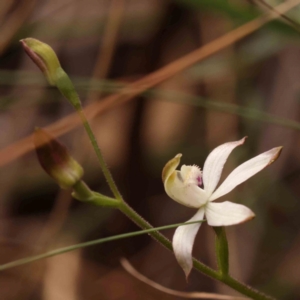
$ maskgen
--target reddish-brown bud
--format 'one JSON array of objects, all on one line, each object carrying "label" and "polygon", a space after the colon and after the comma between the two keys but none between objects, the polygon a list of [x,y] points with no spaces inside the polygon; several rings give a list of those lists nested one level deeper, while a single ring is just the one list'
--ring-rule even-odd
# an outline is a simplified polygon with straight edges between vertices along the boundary
[{"label": "reddish-brown bud", "polygon": [[46,172],[59,184],[61,188],[68,188],[74,186],[82,178],[83,174],[83,170],[79,163],[72,158],[69,153],[65,146],[60,143],[53,137],[44,130],[37,128],[34,133],[34,142],[38,158],[41,165]]}]

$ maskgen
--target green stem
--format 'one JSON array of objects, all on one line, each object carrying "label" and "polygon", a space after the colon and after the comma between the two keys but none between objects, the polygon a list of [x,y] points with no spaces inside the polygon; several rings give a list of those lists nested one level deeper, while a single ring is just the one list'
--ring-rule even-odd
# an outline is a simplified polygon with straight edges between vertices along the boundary
[{"label": "green stem", "polygon": [[[226,274],[222,274],[216,271],[197,260],[198,259],[193,258],[193,264],[195,269],[200,272],[214,279],[224,283],[240,293],[245,295],[253,299],[258,300],[275,300],[270,296],[266,295],[239,281]],[[140,227],[144,229],[148,229],[153,228],[152,226],[130,207],[126,202],[122,202],[119,208],[123,213]],[[173,251],[173,249],[171,241],[158,231],[149,232],[150,236],[171,251]]]},{"label": "green stem", "polygon": [[222,276],[222,278],[220,281],[229,286],[235,290],[251,298],[251,299],[260,300],[276,300],[275,298],[258,291],[251,287],[235,279],[228,275],[224,275],[226,276]]},{"label": "green stem", "polygon": [[[94,149],[104,175],[113,194],[117,203],[117,207],[134,222],[142,228],[147,230],[153,238],[173,252],[172,244],[173,243],[155,229],[129,206],[124,201],[113,179],[112,175],[107,166],[104,159],[92,130],[82,109],[81,103],[77,93],[70,79],[61,67],[57,59],[56,55],[50,47],[43,45],[45,53],[40,53],[43,59],[47,60],[45,64],[51,74],[50,84],[55,85],[60,91],[70,102],[73,105],[80,117]],[[263,294],[234,279],[228,275],[214,270],[193,258],[194,267],[199,271],[211,277],[224,283],[245,295],[258,300],[271,300],[271,297]],[[92,241],[53,251],[33,257],[13,262],[0,266],[0,270],[2,270],[18,265],[30,262],[80,248],[90,246],[100,242]],[[104,201],[108,205],[115,205],[110,197],[104,198],[99,194],[96,201],[91,200],[91,194],[88,188],[83,182],[79,182],[75,187],[75,195],[81,200],[91,201],[95,204],[99,204]],[[104,239],[101,242],[117,239],[117,236]],[[36,44],[42,44],[39,41],[35,41]],[[37,59],[32,59],[37,63]],[[128,234],[122,237],[129,236]]]},{"label": "green stem", "polygon": [[84,181],[80,180],[72,187],[74,191],[72,194],[72,196],[76,199],[80,201],[90,201],[90,197],[91,199],[93,196],[93,191],[88,187]]},{"label": "green stem", "polygon": [[216,248],[216,253],[218,265],[221,274],[223,275],[227,275],[229,271],[229,256],[228,243],[226,235],[225,228],[223,227],[213,227],[214,230],[216,234],[216,242],[215,240]]},{"label": "green stem", "polygon": [[107,166],[97,142],[93,132],[82,109],[81,108],[77,110],[77,111],[81,119],[85,129],[91,142],[99,162],[101,168],[107,182],[115,198],[120,201],[122,200],[122,197],[113,179],[112,175]]},{"label": "green stem", "polygon": [[[116,240],[145,234],[149,234],[168,249],[172,251],[172,244],[165,236],[158,232],[160,230],[175,228],[179,226],[184,226],[189,224],[193,224],[198,222],[191,222],[168,225],[154,228],[146,221],[142,218],[131,208],[126,203],[122,203],[120,210],[135,221],[140,227],[149,228],[142,230],[118,235],[82,243],[46,252],[46,253],[18,260],[8,263],[0,265],[0,271],[2,271],[15,267],[27,264],[32,262],[51,257],[79,249]],[[257,300],[275,300],[271,297],[263,294],[227,275],[223,276],[218,272],[208,267],[194,258],[194,265],[195,269],[215,279],[224,283],[243,294]]]},{"label": "green stem", "polygon": [[80,201],[87,202],[89,202],[95,205],[101,206],[112,207],[118,207],[121,201],[114,198],[109,197],[93,191],[86,185],[84,181],[80,180],[80,181],[76,183],[73,187],[72,186],[73,190],[72,196],[76,199]]},{"label": "green stem", "polygon": [[179,226],[186,226],[184,225],[199,223],[199,221],[195,221],[193,222],[181,223],[162,226],[145,230],[135,231],[137,232],[131,232],[127,233],[99,239],[87,242],[81,243],[50,251],[43,254],[38,255],[17,260],[6,264],[0,265],[0,271],[1,271],[22,265],[26,264],[46,258],[72,251],[83,248],[116,240],[123,239],[140,235],[149,233],[160,230],[164,230],[172,228],[175,228]]},{"label": "green stem", "polygon": [[[116,199],[119,203],[118,208],[134,222],[143,229],[153,229],[153,227],[130,207],[123,199],[113,179],[112,175],[107,166],[100,149],[97,143],[95,136],[83,111],[80,104],[79,107],[74,106],[80,117],[90,140],[97,156],[101,168],[110,188]],[[212,278],[222,282],[233,288],[243,294],[257,300],[272,300],[273,298],[269,296],[265,295],[254,289],[238,281],[227,275],[214,270],[193,258],[194,268]],[[169,250],[173,251],[172,242],[160,233],[154,230],[149,232],[152,237]],[[80,103],[79,98],[70,103],[76,102]]]},{"label": "green stem", "polygon": [[[135,223],[140,227],[143,229],[149,229],[153,228],[152,226],[136,212],[135,212],[125,201],[120,204],[119,208],[122,213],[123,213]],[[159,232],[155,231],[150,233],[151,237],[153,238],[165,247],[171,251],[173,251],[172,242],[162,234]],[[194,262],[197,262],[197,270],[204,273],[209,276],[213,278],[219,277],[219,276],[218,272],[214,270],[200,262],[195,259],[194,258]]]}]

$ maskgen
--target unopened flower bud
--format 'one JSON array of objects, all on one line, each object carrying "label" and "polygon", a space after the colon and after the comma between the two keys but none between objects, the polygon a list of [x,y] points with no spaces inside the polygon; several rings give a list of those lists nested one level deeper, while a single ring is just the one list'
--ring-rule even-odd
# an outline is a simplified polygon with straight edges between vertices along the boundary
[{"label": "unopened flower bud", "polygon": [[41,70],[45,75],[50,85],[56,85],[56,76],[57,70],[61,67],[58,59],[53,49],[48,45],[39,41],[39,40],[32,38],[27,38],[20,41],[24,49],[28,55],[33,61]]},{"label": "unopened flower bud", "polygon": [[68,188],[73,186],[79,181],[80,181],[83,175],[83,169],[78,162],[73,159],[68,152],[65,146],[60,143],[50,135],[44,130],[37,128],[34,133],[34,142],[38,158],[41,165],[46,172],[59,184],[61,188]]},{"label": "unopened flower bud", "polygon": [[77,109],[81,109],[81,103],[78,96],[76,91],[69,77],[66,73],[61,67],[60,63],[55,52],[49,45],[42,42],[36,39],[32,38],[27,38],[20,41],[25,51],[35,64],[39,67],[46,77],[50,85],[57,87],[62,94],[62,95],[66,97],[73,106]]}]

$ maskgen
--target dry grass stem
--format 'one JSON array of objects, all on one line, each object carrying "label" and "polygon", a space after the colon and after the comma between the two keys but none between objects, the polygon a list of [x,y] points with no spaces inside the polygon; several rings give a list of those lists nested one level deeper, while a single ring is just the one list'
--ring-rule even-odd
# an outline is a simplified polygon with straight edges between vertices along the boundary
[{"label": "dry grass stem", "polygon": [[154,288],[155,289],[167,294],[179,297],[190,299],[206,299],[229,300],[242,300],[249,299],[249,298],[224,295],[214,293],[198,292],[182,292],[167,288],[153,281],[141,274],[135,269],[134,268],[127,259],[123,258],[120,261],[120,262],[123,268],[130,274],[137,279]]}]

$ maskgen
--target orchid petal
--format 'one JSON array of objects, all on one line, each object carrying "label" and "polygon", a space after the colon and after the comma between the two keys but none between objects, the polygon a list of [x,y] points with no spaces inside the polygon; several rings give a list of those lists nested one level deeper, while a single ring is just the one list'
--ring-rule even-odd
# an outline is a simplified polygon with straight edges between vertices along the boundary
[{"label": "orchid petal", "polygon": [[279,157],[282,147],[278,147],[272,149],[257,156],[249,160],[242,164],[232,171],[229,175],[219,187],[212,195],[210,198],[210,202],[228,193],[234,189],[234,188],[254,175],[275,161]]},{"label": "orchid petal", "polygon": [[182,156],[182,154],[178,153],[174,158],[167,162],[167,163],[164,167],[162,173],[162,180],[164,184],[168,179],[174,172],[179,164],[180,164],[180,160]]},{"label": "orchid petal", "polygon": [[245,206],[240,204],[237,204],[227,201],[220,203],[215,203],[209,202],[206,207],[205,212],[207,223],[211,226],[227,226],[241,223],[249,220],[255,217],[255,215],[250,209]]},{"label": "orchid petal", "polygon": [[201,178],[202,174],[199,168],[195,166],[182,166],[181,171],[177,171],[175,170],[178,165],[180,161],[181,154],[178,154],[171,160],[167,163],[163,170],[162,178],[163,178],[165,190],[169,197],[179,203],[188,207],[198,208],[206,202],[208,198],[204,190],[198,186],[199,181]]},{"label": "orchid petal", "polygon": [[[173,237],[173,241],[172,241],[174,253],[179,264],[182,268],[185,273],[187,279],[191,271],[193,265],[192,256],[192,250],[195,238],[198,231],[202,223],[196,223],[194,224],[180,226],[177,228]],[[199,221],[203,220],[204,214],[204,209],[200,208],[197,212],[188,222]]]},{"label": "orchid petal", "polygon": [[234,149],[236,147],[243,144],[245,140],[245,136],[244,138],[238,141],[226,143],[219,146],[212,151],[208,156],[204,164],[203,171],[203,177],[204,189],[208,195],[211,195],[215,189],[220,179],[223,168],[225,163],[227,159],[230,154]]}]

